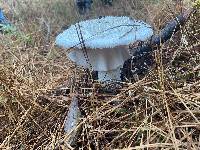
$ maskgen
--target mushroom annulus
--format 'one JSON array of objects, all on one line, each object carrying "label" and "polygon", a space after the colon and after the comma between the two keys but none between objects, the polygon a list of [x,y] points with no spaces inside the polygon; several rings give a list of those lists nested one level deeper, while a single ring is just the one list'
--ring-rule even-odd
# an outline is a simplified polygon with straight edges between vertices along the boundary
[{"label": "mushroom annulus", "polygon": [[153,30],[150,25],[142,21],[136,20],[129,17],[122,17],[106,16],[101,18],[82,21],[71,26],[56,37],[56,44],[61,47],[68,49],[73,48],[73,50],[67,54],[67,57],[78,65],[83,67],[88,68],[93,71],[98,71],[98,81],[104,81],[121,80],[120,75],[121,69],[125,61],[131,57],[131,56],[127,47],[130,43],[133,43],[137,41],[144,41],[153,35]]}]

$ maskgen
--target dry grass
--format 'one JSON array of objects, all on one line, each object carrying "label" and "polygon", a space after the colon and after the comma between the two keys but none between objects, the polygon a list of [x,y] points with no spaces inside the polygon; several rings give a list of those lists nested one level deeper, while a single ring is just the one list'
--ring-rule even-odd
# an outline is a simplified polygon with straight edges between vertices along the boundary
[{"label": "dry grass", "polygon": [[[81,68],[76,68],[71,62],[66,59],[66,55],[64,50],[59,49],[54,46],[55,37],[60,31],[62,27],[86,18],[94,18],[101,15],[126,15],[145,20],[154,26],[155,30],[160,28],[180,10],[174,7],[170,0],[159,3],[146,1],[116,0],[112,8],[103,7],[99,1],[94,1],[93,9],[90,15],[83,16],[79,16],[76,12],[72,1],[56,0],[44,1],[46,0],[24,0],[23,3],[19,0],[0,2],[0,5],[4,7],[9,17],[15,24],[19,30],[17,34],[0,35],[0,149],[71,149],[63,140],[67,138],[63,131],[63,124],[73,92],[67,96],[62,95],[56,96],[51,92],[55,89],[63,85],[71,85],[72,89],[78,90],[80,107],[83,114],[79,127],[81,133],[78,140],[77,147],[85,149],[146,149],[150,150],[157,149],[190,149],[197,150],[200,146],[200,60],[200,17],[199,12],[191,16],[186,25],[165,44],[161,46],[158,50],[154,52],[155,64],[145,77],[141,77],[140,80],[134,83],[125,83],[117,95],[107,95],[99,93],[99,84],[88,82],[86,86],[81,78],[83,72]],[[87,87],[91,90],[89,95],[83,93],[81,89]]]}]

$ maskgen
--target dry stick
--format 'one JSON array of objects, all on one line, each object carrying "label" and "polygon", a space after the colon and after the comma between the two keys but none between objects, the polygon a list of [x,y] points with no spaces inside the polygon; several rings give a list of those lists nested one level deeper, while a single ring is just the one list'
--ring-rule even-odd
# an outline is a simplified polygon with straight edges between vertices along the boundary
[{"label": "dry stick", "polygon": [[[111,100],[104,104],[93,113],[92,112],[91,116],[95,116],[95,114],[101,112],[105,106],[114,101],[116,100],[114,99],[120,99],[120,95],[118,95],[118,96],[111,99]],[[139,84],[141,84],[143,80],[141,80],[135,83],[136,84],[131,85],[131,88],[137,88]],[[110,112],[110,110],[107,111],[100,115],[95,119],[97,119]],[[111,112],[120,107],[119,104],[118,106],[117,106],[113,108],[112,108]],[[127,97],[120,105],[121,105],[126,101],[129,99]],[[130,89],[126,89],[128,90],[122,92],[121,94],[127,93],[126,92]],[[140,97],[138,96],[134,97],[136,98]],[[92,118],[87,118],[90,119]],[[94,120],[94,117],[93,118]]]},{"label": "dry stick", "polygon": [[[160,93],[162,94],[162,98],[166,106],[168,118],[169,119],[170,129],[172,131],[172,135],[173,141],[172,141],[174,146],[173,146],[176,150],[180,149],[178,147],[178,144],[175,136],[174,129],[171,118],[173,116],[171,116],[167,100],[166,96],[164,92]],[[160,83],[161,85],[162,91],[165,91],[164,80],[164,71],[163,64],[162,55],[163,51],[162,53],[163,48],[161,48],[161,52],[159,53],[161,53],[160,60],[159,65],[160,63],[160,69],[158,70],[159,72]],[[160,43],[162,39],[161,38],[163,37],[160,37]],[[178,22],[179,24],[181,23],[179,22]]]},{"label": "dry stick", "polygon": [[163,120],[165,119],[165,118],[161,111],[149,100],[148,101],[152,107],[157,111],[153,113],[155,114],[156,112],[159,113]]},{"label": "dry stick", "polygon": [[[179,149],[178,146],[175,135],[173,126],[171,118],[173,116],[171,116],[168,104],[165,93],[163,92],[161,92],[161,95],[164,102],[166,106],[168,118],[169,120],[170,127],[169,131],[170,129],[172,133],[172,139],[173,137],[172,143],[173,141],[173,147],[177,150]],[[160,85],[162,89],[162,91],[165,91],[164,80],[164,70],[163,65],[162,54],[162,50],[163,50],[161,47],[161,52],[160,52],[161,54],[159,62],[160,65],[158,66],[161,68],[158,68],[160,81]],[[160,43],[162,43],[162,39],[161,38],[163,37],[160,37]],[[162,44],[161,45],[162,47]]]},{"label": "dry stick", "polygon": [[187,138],[189,138],[187,137],[191,135],[195,132],[193,131],[188,132],[190,133],[185,134],[185,132],[181,132],[185,135],[180,139],[181,142]]},{"label": "dry stick", "polygon": [[199,137],[198,147],[200,147],[200,134]]},{"label": "dry stick", "polygon": [[[96,119],[97,120],[97,119],[100,119],[102,116],[105,116],[107,114],[107,115],[116,110],[117,108],[121,107],[122,105],[129,100],[129,98],[126,98],[124,101],[119,104],[120,104],[114,107],[111,109],[104,112],[101,112],[102,111],[101,108],[103,109],[103,107],[110,103],[110,102],[113,102],[115,99],[119,99],[120,98],[120,96],[116,97],[110,100],[109,102],[108,102],[98,109],[91,116],[94,116],[90,118],[88,118],[94,121]],[[137,99],[140,95],[134,97],[134,99],[131,100]],[[101,112],[101,114],[98,115],[98,116],[94,115]],[[97,116],[95,117],[95,116]]]},{"label": "dry stick", "polygon": [[10,140],[21,127],[23,127],[23,125],[27,122],[23,122],[23,119],[24,121],[27,116],[29,112],[32,108],[31,106],[28,110],[26,110],[24,114],[21,118],[17,125],[17,126],[11,135],[6,137],[5,139],[0,146],[0,149],[3,149],[4,145],[7,145],[10,141]]},{"label": "dry stick", "polygon": [[200,81],[196,81],[198,82],[194,82],[193,84],[189,84],[189,85],[182,88],[180,88],[177,90],[178,92],[189,89],[189,91],[191,87],[196,86],[200,86]]},{"label": "dry stick", "polygon": [[[44,131],[45,136],[48,137],[48,133],[47,135],[46,131],[43,130],[40,126],[30,114],[27,115],[32,119],[32,120],[39,128],[40,130]],[[23,110],[26,111],[26,110],[22,104],[16,99],[16,100]]]},{"label": "dry stick", "polygon": [[130,148],[132,144],[134,141],[135,140],[132,140],[137,132],[139,131],[144,124],[146,124],[146,120],[147,121],[149,117],[147,119],[146,117],[140,125],[135,131],[129,139],[127,143],[130,143],[128,147]]},{"label": "dry stick", "polygon": [[175,136],[173,124],[171,119],[172,115],[171,116],[170,112],[167,100],[165,95],[162,96],[165,97],[165,100],[167,112],[170,126],[171,130],[171,132],[173,140],[172,142],[175,144],[175,149],[179,150],[177,149],[179,149],[178,146],[177,141]]},{"label": "dry stick", "polygon": [[[147,90],[154,92],[162,93],[163,91],[164,94],[168,94],[174,96],[178,97],[177,96],[177,93],[181,99],[181,97],[189,96],[188,97],[189,99],[190,94],[186,95],[187,94],[184,95],[180,93],[177,92],[182,92],[180,91],[184,89],[185,91],[186,88],[190,88],[188,87],[184,87],[180,90],[181,89],[176,90],[176,93],[169,91],[165,91],[153,88],[149,87],[147,87]],[[193,102],[194,101],[188,101],[187,99],[188,104],[189,102],[194,105],[195,105],[195,106],[200,108],[200,106]],[[189,86],[192,87],[190,86],[195,86],[196,84],[196,83],[192,85]],[[199,96],[197,95],[193,94],[196,96]],[[196,97],[192,97],[190,98],[194,98]],[[197,92],[196,94],[198,94]],[[174,100],[176,100],[175,98]]]},{"label": "dry stick", "polygon": [[[81,48],[82,50],[87,63],[89,65],[89,69],[92,70],[93,70],[92,64],[90,62],[89,57],[87,51],[86,44],[85,46],[85,41],[83,37],[83,34],[82,33],[80,24],[78,23],[79,24],[75,25],[76,29],[80,44],[81,44]],[[92,76],[91,72],[90,71],[90,76]]]},{"label": "dry stick", "polygon": [[[122,150],[135,150],[149,148],[173,148],[173,144],[169,143],[157,143],[153,144],[148,144],[139,146],[131,147],[123,149],[121,149]],[[120,149],[113,149],[116,150],[120,150]]]},{"label": "dry stick", "polygon": [[[167,133],[166,133],[157,127],[153,125],[150,125],[154,127],[153,129],[152,128],[149,128],[148,130],[151,129],[152,131],[155,131],[157,133],[161,134],[162,136],[166,137],[167,136]],[[147,117],[146,119],[143,121],[143,124],[145,120],[148,120],[149,118],[152,118],[152,116],[156,114],[156,112],[154,112],[153,114]],[[137,127],[137,131],[139,128],[143,130],[147,129],[147,128],[143,128],[143,127]],[[130,137],[129,142],[126,142],[129,143],[133,137],[135,133]],[[129,144],[129,147],[131,147],[132,141],[131,144]],[[156,131],[155,129],[157,129]],[[158,131],[160,131],[160,133]],[[142,125],[142,124],[141,124]],[[132,127],[133,128],[133,127]],[[153,130],[154,129],[154,130]]]},{"label": "dry stick", "polygon": [[91,70],[92,70],[92,66],[89,60],[89,56],[88,55],[87,50],[83,37],[81,30],[80,24],[78,22],[78,25],[76,27],[77,34],[80,42],[83,53],[87,63],[89,64]]},{"label": "dry stick", "polygon": [[[125,100],[119,105],[110,110],[109,110],[95,118],[93,117],[92,116],[96,116],[94,115],[102,110],[100,109],[102,109],[107,105],[116,99],[116,97],[114,98],[112,99],[102,106],[92,114],[91,117],[89,117],[83,120],[83,121],[79,123],[75,129],[70,131],[61,142],[61,143],[67,140],[72,132],[75,131],[75,133],[77,129],[78,131],[80,127],[87,121],[101,118],[102,116],[108,113],[112,112],[116,109],[120,107],[123,103],[128,100],[128,98]],[[135,87],[133,86],[135,85],[136,88],[137,87],[136,85],[140,83],[142,81],[135,83],[131,88]],[[119,97],[119,96],[117,97],[118,99]]]},{"label": "dry stick", "polygon": [[[25,99],[23,98],[18,94],[20,93],[16,93],[18,97],[18,98],[14,99],[16,100],[19,105],[23,110],[25,113],[27,111],[20,101],[17,99],[19,98],[20,99]],[[39,129],[43,131],[43,130],[40,126],[34,119],[30,114],[27,114],[32,120],[39,128]],[[6,89],[9,91],[6,92],[10,93],[8,94],[12,96],[10,97],[15,97],[15,96],[11,90],[10,92],[9,88]],[[46,132],[45,130],[44,132],[45,136],[48,137],[47,133]],[[3,86],[8,87],[6,85]]]},{"label": "dry stick", "polygon": [[[133,129],[120,129],[116,130],[118,129],[106,130],[105,129],[103,130],[98,129],[92,130],[90,131],[95,132],[103,132],[107,133],[112,132],[110,133],[115,132],[126,132],[124,131],[129,132],[135,132],[136,130],[136,129],[140,128],[142,130],[147,130],[147,127],[130,127]],[[156,132],[157,133],[159,133],[163,136],[166,136],[168,134],[166,133],[160,129],[156,127],[155,127],[151,129],[153,130],[152,131]],[[157,132],[157,129],[159,131],[161,132]]]},{"label": "dry stick", "polygon": [[[122,136],[126,133],[127,133],[128,130],[124,130],[126,131],[119,136],[114,139],[113,140],[109,145],[111,144],[116,140]],[[138,129],[142,129],[140,128],[142,127],[137,127],[137,130],[135,130],[134,129],[135,133],[133,133],[132,137],[129,139],[132,139],[134,135],[137,131]],[[143,124],[139,125],[141,126]],[[131,145],[130,143],[129,147]],[[164,134],[164,136],[165,136],[165,135]]]},{"label": "dry stick", "polygon": [[[153,119],[154,109],[155,108],[151,107],[151,114],[149,118],[150,118],[149,129],[145,132],[147,132],[147,137],[146,138],[147,144],[150,144],[151,134],[152,125]],[[147,112],[148,108],[148,104],[149,98],[148,96],[146,99],[146,116],[148,116],[148,110]],[[152,135],[154,134],[153,132]]]},{"label": "dry stick", "polygon": [[189,111],[191,115],[199,125],[200,123],[200,122],[196,117],[192,111],[191,111],[183,100],[177,92],[172,88],[172,90],[173,90],[175,94],[185,107],[188,111],[188,113]]},{"label": "dry stick", "polygon": [[[101,118],[103,115],[113,112],[114,110],[118,108],[129,99],[127,98],[119,105],[110,110],[109,110],[102,114],[97,117],[93,117],[92,116],[95,116],[96,113],[101,111],[102,107],[103,108],[110,103],[116,99],[117,98],[114,98],[112,99],[108,102],[102,106],[96,111],[91,115],[91,117],[85,118],[87,119],[85,119],[77,125],[77,127],[69,132],[62,141],[60,141],[61,143],[66,141],[66,139],[67,141],[71,133],[75,131],[76,133],[77,129],[78,131],[80,127],[87,121]],[[140,81],[141,82],[136,82],[138,83],[142,82]],[[137,95],[136,99],[138,97]],[[119,96],[118,97],[119,99]]]}]

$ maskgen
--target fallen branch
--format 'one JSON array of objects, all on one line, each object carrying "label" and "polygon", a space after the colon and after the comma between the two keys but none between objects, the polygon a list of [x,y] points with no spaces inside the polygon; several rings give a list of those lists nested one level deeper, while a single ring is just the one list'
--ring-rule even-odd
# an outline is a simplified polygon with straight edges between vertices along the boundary
[{"label": "fallen branch", "polygon": [[146,41],[144,42],[139,42],[139,44],[137,46],[129,47],[130,48],[130,52],[132,56],[132,58],[128,59],[124,64],[122,70],[122,80],[125,81],[131,78],[133,78],[133,76],[138,74],[142,74],[148,70],[149,66],[151,66],[154,64],[153,61],[151,54],[154,50],[156,50],[164,43],[171,38],[173,34],[174,34],[181,29],[181,26],[184,26],[186,22],[190,16],[192,14],[197,10],[193,8],[186,11],[178,16],[173,20],[167,23],[163,29],[161,30],[159,34],[156,34],[154,35]]}]

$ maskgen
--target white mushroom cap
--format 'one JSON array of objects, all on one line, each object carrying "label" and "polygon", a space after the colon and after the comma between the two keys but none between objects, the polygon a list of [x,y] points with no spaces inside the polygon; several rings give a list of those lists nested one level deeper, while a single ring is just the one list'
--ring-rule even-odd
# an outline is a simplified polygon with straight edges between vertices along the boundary
[{"label": "white mushroom cap", "polygon": [[[100,19],[95,19],[83,21],[79,22],[80,28],[81,28],[81,32],[83,36],[84,42],[87,48],[94,48],[92,49],[98,48],[102,49],[103,48],[112,48],[116,46],[123,45],[127,45],[131,43],[132,42],[139,40],[143,41],[145,40],[153,34],[153,31],[150,25],[147,24],[142,21],[134,20],[128,17],[122,17],[106,16],[108,17],[103,17]],[[57,36],[56,40],[56,44],[60,46],[65,48],[69,48],[75,46],[79,48],[81,48],[80,42],[77,33],[76,26],[78,23],[74,24],[76,25],[72,25],[66,30],[62,33]]]},{"label": "white mushroom cap", "polygon": [[78,27],[78,23],[74,25],[72,25],[66,30],[62,33],[57,36],[56,40],[56,44],[64,48],[68,48],[75,47],[75,50],[69,53],[68,57],[78,65],[80,65],[86,68],[90,68],[90,64],[93,70],[98,71],[106,71],[113,70],[122,65],[123,65],[124,61],[130,58],[130,55],[126,47],[129,44],[139,40],[143,41],[153,35],[153,31],[151,26],[141,21],[134,20],[128,17],[120,17],[106,16],[108,17],[103,17],[99,19],[95,19],[79,22],[81,33],[83,37],[84,43],[87,49],[87,53],[89,60],[89,64],[86,59],[81,46],[79,38],[81,36],[77,34],[79,31]]}]

